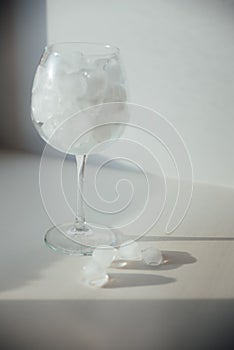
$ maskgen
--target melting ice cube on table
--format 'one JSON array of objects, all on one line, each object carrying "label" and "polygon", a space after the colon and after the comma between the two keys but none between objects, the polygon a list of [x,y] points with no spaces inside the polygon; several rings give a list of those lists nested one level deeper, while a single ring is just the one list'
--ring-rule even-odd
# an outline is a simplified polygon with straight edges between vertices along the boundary
[{"label": "melting ice cube on table", "polygon": [[108,280],[108,276],[104,267],[93,261],[91,261],[91,262],[83,266],[80,272],[80,276],[81,282],[85,285],[93,287],[100,287],[104,286],[107,282]]},{"label": "melting ice cube on table", "polygon": [[110,266],[115,256],[115,248],[114,248],[110,246],[106,246],[102,245],[104,246],[99,246],[94,249],[92,256],[93,260],[101,266],[106,267]]},{"label": "melting ice cube on table", "polygon": [[144,249],[142,252],[144,262],[149,265],[160,265],[163,261],[163,257],[161,252],[158,248],[154,247],[151,247]]},{"label": "melting ice cube on table", "polygon": [[138,243],[132,240],[130,240],[120,245],[119,250],[120,257],[123,259],[130,260],[141,260],[142,257],[141,250]]}]

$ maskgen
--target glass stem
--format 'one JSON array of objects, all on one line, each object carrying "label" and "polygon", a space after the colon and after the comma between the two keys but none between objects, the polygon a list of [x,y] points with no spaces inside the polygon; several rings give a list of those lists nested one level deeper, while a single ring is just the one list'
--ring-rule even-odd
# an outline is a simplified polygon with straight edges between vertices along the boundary
[{"label": "glass stem", "polygon": [[86,162],[86,155],[81,155],[83,156],[76,156],[77,176],[77,190],[76,207],[76,211],[75,224],[76,230],[83,230],[85,226],[86,222],[85,223],[85,218],[83,202],[84,179],[84,175]]}]

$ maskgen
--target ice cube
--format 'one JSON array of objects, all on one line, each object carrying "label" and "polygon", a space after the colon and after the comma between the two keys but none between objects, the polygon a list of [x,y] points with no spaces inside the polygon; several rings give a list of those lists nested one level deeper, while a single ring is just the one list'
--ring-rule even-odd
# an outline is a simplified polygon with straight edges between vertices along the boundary
[{"label": "ice cube", "polygon": [[42,87],[44,88],[48,83],[48,80],[47,73],[44,67],[39,65],[36,71],[33,83],[32,92],[33,93],[34,93]]},{"label": "ice cube", "polygon": [[81,101],[85,97],[87,85],[85,80],[81,72],[76,73],[65,74],[63,78],[60,82],[59,92],[60,96],[60,113],[62,116],[62,120],[67,120],[68,117],[77,112],[82,108]]},{"label": "ice cube", "polygon": [[84,55],[84,58],[82,66],[84,69],[88,69],[88,70],[90,69],[95,70],[97,67],[96,61],[96,57],[92,55],[88,56],[90,55]]},{"label": "ice cube", "polygon": [[120,254],[119,249],[116,249],[115,247],[114,254],[115,252],[114,256],[113,263],[112,261],[111,267],[115,268],[119,268],[123,267],[127,265],[127,262],[123,260],[122,259]]},{"label": "ice cube", "polygon": [[60,121],[61,116],[56,115],[50,120],[43,125],[42,128],[48,137],[52,136],[49,142],[52,146],[58,149],[63,152],[73,154],[84,154],[89,152],[94,145],[94,141],[92,137],[92,132],[88,132],[86,131],[92,127],[92,119],[87,117],[86,113],[82,112],[79,112],[67,117],[64,115],[61,117],[65,120]]},{"label": "ice cube", "polygon": [[47,83],[52,83],[53,85],[57,85],[56,82],[60,83],[59,82],[63,76],[65,72],[65,66],[63,62],[63,61],[58,53],[50,53],[49,55],[44,58],[43,62],[41,62],[41,66],[45,69],[47,78]]},{"label": "ice cube", "polygon": [[55,118],[51,117],[51,118],[47,120],[42,124],[41,129],[44,137],[47,141],[49,143],[53,146],[54,144],[57,140],[56,134],[54,138],[53,136],[55,132],[58,127],[59,123],[58,122]]},{"label": "ice cube", "polygon": [[105,70],[107,74],[109,79],[114,82],[120,83],[124,83],[124,79],[122,69],[121,64],[118,58],[116,57],[114,57],[110,59],[104,67],[104,71]]},{"label": "ice cube", "polygon": [[99,246],[94,249],[92,256],[94,261],[100,265],[101,266],[106,267],[110,266],[114,258],[115,254],[115,249],[113,248],[114,247],[102,245],[104,246]]},{"label": "ice cube", "polygon": [[55,90],[50,90],[46,88],[41,88],[43,89],[36,89],[32,95],[32,115],[33,119],[37,122],[45,122],[51,118],[54,115],[59,112],[59,96],[58,92],[54,89]]},{"label": "ice cube", "polygon": [[156,265],[154,266],[160,265],[163,261],[163,257],[161,252],[158,248],[154,247],[151,247],[144,249],[142,252],[144,262],[149,265]]},{"label": "ice cube", "polygon": [[61,79],[60,90],[61,96],[63,100],[72,101],[73,101],[85,95],[87,85],[85,80],[84,77],[81,72],[77,72],[79,73],[73,73],[65,74],[62,80]]},{"label": "ice cube", "polygon": [[[107,140],[112,140],[120,137],[124,129],[124,125],[128,122],[129,118],[129,114],[128,107],[125,103],[109,103],[110,102],[115,102],[119,99],[112,95],[112,98],[109,91],[108,100],[106,96],[104,102],[108,102],[103,104],[100,112],[97,116],[97,123],[99,123],[99,127],[94,130],[94,138],[98,141],[96,142],[101,142]],[[118,102],[122,101],[117,101]]]},{"label": "ice cube", "polygon": [[88,101],[89,99],[90,106],[102,103],[105,97],[105,94],[107,86],[107,77],[104,71],[100,69],[91,70],[89,69],[83,71],[83,76],[85,77],[87,85],[87,92],[86,97]]},{"label": "ice cube", "polygon": [[88,286],[95,287],[100,287],[104,286],[107,282],[108,280],[108,276],[106,273],[105,268],[93,261],[92,261],[82,267],[80,273],[80,279],[82,283]]},{"label": "ice cube", "polygon": [[119,249],[120,257],[127,260],[141,260],[142,258],[142,256],[140,248],[138,243],[132,240],[130,240],[126,242],[122,244],[121,244]]},{"label": "ice cube", "polygon": [[63,81],[63,76],[55,75],[51,75],[51,69],[45,66],[39,66],[36,73],[33,85],[32,94],[32,116],[36,123],[40,122],[44,123],[52,117],[60,113],[61,107],[61,99],[60,84],[59,86],[60,81]]},{"label": "ice cube", "polygon": [[84,63],[84,56],[81,52],[77,51],[75,52],[74,52],[67,54],[66,53],[62,54],[60,58],[62,63],[64,72],[69,74],[72,73],[77,72],[80,70]]},{"label": "ice cube", "polygon": [[104,100],[104,102],[108,103],[109,102],[123,102],[127,100],[127,96],[125,87],[123,86],[125,85],[117,84],[109,84],[108,87],[107,91],[106,89],[106,94]]},{"label": "ice cube", "polygon": [[103,69],[105,69],[106,66],[108,62],[108,59],[102,58],[95,60],[95,63],[96,67]]}]

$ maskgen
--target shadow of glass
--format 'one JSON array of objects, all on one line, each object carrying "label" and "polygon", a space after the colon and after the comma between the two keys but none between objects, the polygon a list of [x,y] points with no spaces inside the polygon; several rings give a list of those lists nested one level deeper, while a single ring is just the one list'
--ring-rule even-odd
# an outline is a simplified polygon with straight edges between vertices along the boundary
[{"label": "shadow of glass", "polygon": [[159,285],[171,283],[177,281],[174,278],[157,275],[148,274],[124,273],[111,273],[110,276],[108,283],[102,288],[116,288],[133,287],[142,286]]}]

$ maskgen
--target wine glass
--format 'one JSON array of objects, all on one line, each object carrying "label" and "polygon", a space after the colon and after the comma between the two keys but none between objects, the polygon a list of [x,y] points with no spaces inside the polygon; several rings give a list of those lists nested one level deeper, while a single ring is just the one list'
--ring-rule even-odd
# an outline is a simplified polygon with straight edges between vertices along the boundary
[{"label": "wine glass", "polygon": [[54,226],[48,230],[45,236],[45,242],[52,249],[69,254],[91,255],[94,248],[99,245],[117,245],[117,237],[113,230],[103,225],[94,225],[86,222],[82,196],[84,184],[85,167],[89,150],[96,145],[107,140],[119,138],[123,131],[123,124],[128,118],[124,103],[127,99],[126,86],[126,81],[121,62],[119,49],[111,45],[95,43],[81,43],[66,42],[51,45],[46,47],[36,71],[33,83],[31,101],[31,114],[33,122],[40,136],[51,146],[61,151],[75,156],[77,167],[77,208],[74,222]]}]

